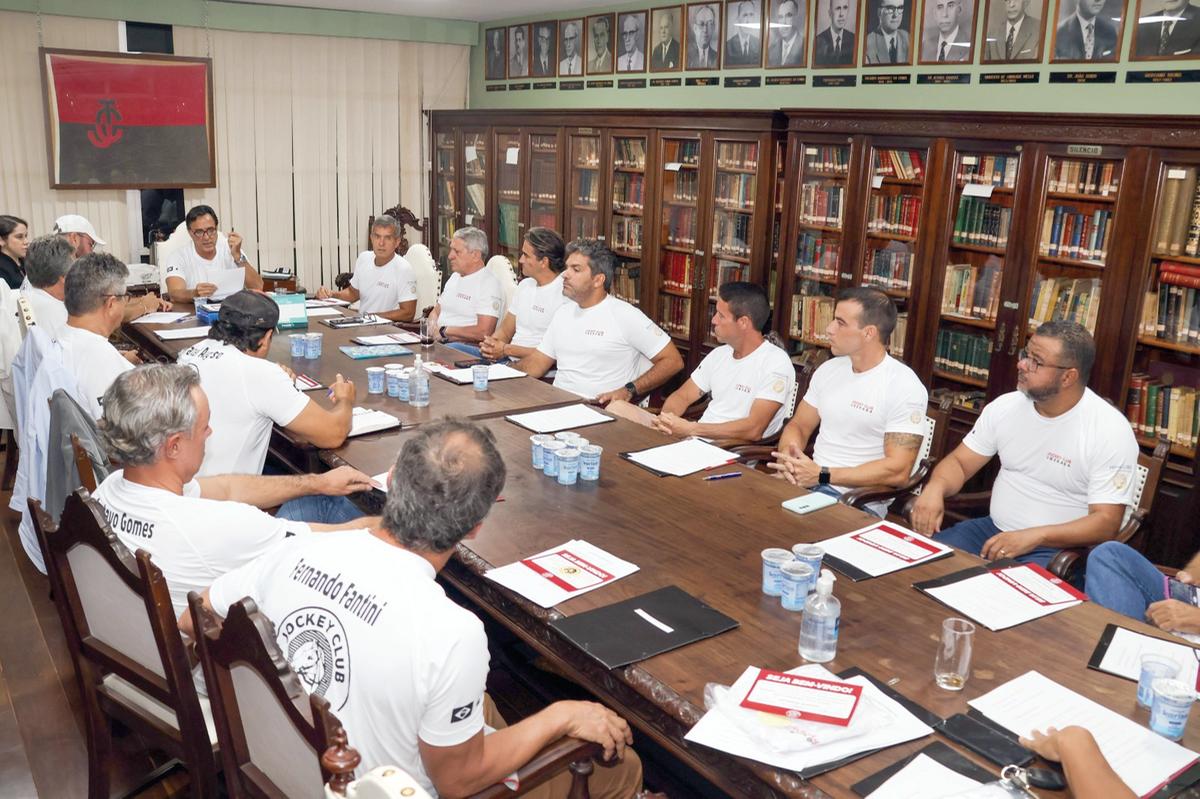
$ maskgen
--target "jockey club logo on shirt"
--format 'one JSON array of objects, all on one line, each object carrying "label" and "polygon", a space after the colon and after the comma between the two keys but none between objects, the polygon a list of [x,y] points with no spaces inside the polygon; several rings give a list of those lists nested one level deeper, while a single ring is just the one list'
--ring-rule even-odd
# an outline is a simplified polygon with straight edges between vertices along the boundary
[{"label": "jockey club logo on shirt", "polygon": [[583,331],[585,336],[590,336],[605,337],[605,331],[601,329],[591,329]]},{"label": "jockey club logo on shirt", "polygon": [[381,280],[377,282],[377,286],[381,288],[390,288],[390,284]]},{"label": "jockey club logo on shirt", "polygon": [[456,292],[456,297],[469,302],[473,299],[471,295],[460,291]]},{"label": "jockey club logo on shirt", "polygon": [[499,299],[494,299],[492,302],[492,309],[496,311],[500,310],[500,304],[501,304]]},{"label": "jockey club logo on shirt", "polygon": [[1051,462],[1065,467],[1070,468],[1072,464],[1071,459],[1048,450],[1046,454],[1046,459]]},{"label": "jockey club logo on shirt", "polygon": [[852,400],[850,403],[850,408],[861,411],[868,414],[873,414],[875,409],[873,405],[868,404],[859,400]]},{"label": "jockey club logo on shirt", "polygon": [[311,606],[297,609],[284,618],[277,628],[277,639],[289,662],[308,692],[323,696],[335,711],[343,707],[347,699],[350,676],[347,638],[344,628],[336,616],[324,608]]},{"label": "jockey club logo on shirt", "polygon": [[752,394],[752,387],[748,385],[744,384],[735,384],[734,389],[738,391],[748,394]]},{"label": "jockey club logo on shirt", "polygon": [[783,392],[786,382],[784,378],[777,378],[772,385],[772,389],[773,393],[779,394]]},{"label": "jockey club logo on shirt", "polygon": [[545,314],[545,307],[536,304],[532,304],[532,310],[537,313],[541,314]]}]

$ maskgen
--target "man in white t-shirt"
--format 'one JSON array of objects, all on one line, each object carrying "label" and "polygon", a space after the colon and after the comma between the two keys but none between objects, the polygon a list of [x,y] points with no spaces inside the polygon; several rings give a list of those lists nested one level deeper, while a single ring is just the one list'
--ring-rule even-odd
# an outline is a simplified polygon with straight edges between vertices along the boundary
[{"label": "man in white t-shirt", "polygon": [[481,355],[478,344],[495,331],[499,320],[504,314],[505,295],[499,279],[486,266],[488,247],[486,233],[474,227],[463,227],[454,232],[449,250],[448,260],[453,273],[447,281],[437,303],[428,318],[430,327],[438,331],[438,339],[453,348],[476,357]]},{"label": "man in white t-shirt", "polygon": [[[1109,540],[1119,531],[1126,509],[1131,506],[1139,447],[1126,418],[1086,386],[1096,353],[1091,333],[1075,322],[1055,321],[1042,324],[1028,341],[1018,360],[1018,390],[1001,396],[989,403],[961,444],[938,464],[911,512],[914,529],[937,540],[989,559],[1010,558],[1046,566],[1061,548],[1094,545]],[[945,496],[952,496],[997,454],[1001,467],[992,489],[989,516],[961,522],[941,532]]]},{"label": "man in white t-shirt", "polygon": [[187,592],[202,590],[223,573],[252,561],[289,535],[328,530],[362,528],[378,520],[363,517],[342,525],[308,524],[271,516],[259,509],[281,505],[284,512],[296,498],[314,494],[343,495],[371,488],[370,478],[346,466],[322,474],[279,477],[239,475],[196,477],[210,430],[208,400],[195,370],[187,366],[152,364],[121,374],[105,394],[100,429],[109,454],[124,467],[110,474],[94,492],[114,533],[130,550],[145,549],[165,575],[176,614],[187,612]]},{"label": "man in white t-shirt", "polygon": [[555,386],[603,404],[619,399],[630,402],[663,384],[683,368],[683,360],[669,336],[637,308],[610,295],[617,257],[603,243],[596,240],[578,239],[567,246],[563,286],[565,297],[575,302],[565,304],[557,310],[541,342],[533,352],[516,364],[516,368],[538,378],[556,366]]},{"label": "man in white t-shirt", "polygon": [[93,225],[83,216],[76,214],[67,214],[57,218],[51,232],[60,235],[71,244],[73,252],[73,258],[80,258],[94,251],[96,246],[105,246],[106,242],[100,238]]},{"label": "man in white t-shirt", "polygon": [[219,300],[243,288],[262,290],[263,280],[242,249],[243,241],[241,235],[231,230],[226,240],[220,240],[217,213],[208,205],[198,205],[189,210],[184,221],[191,240],[191,246],[182,246],[167,256],[163,265],[167,290],[172,301],[181,302],[210,297]]},{"label": "man in white t-shirt", "polygon": [[[93,252],[96,246],[103,246],[107,243],[99,238],[93,226],[85,217],[75,214],[58,217],[53,228],[53,235],[66,243],[71,254],[67,263]],[[171,304],[150,293],[126,300],[123,321],[130,321],[151,312],[171,310]],[[43,315],[53,315],[57,312],[58,325],[65,324],[65,311],[51,304],[47,310],[43,311]],[[38,296],[36,292],[29,292],[34,305],[45,304],[46,297]],[[28,275],[22,289],[27,292],[30,288],[40,286]],[[52,288],[42,285],[49,294],[61,301],[61,291],[55,292]],[[35,308],[35,317],[39,308]]]},{"label": "man in white t-shirt", "polygon": [[[878,289],[861,287],[842,290],[835,305],[834,318],[827,329],[833,356],[814,372],[805,395],[781,435],[775,461],[768,465],[792,483],[837,497],[851,487],[878,485],[899,486],[908,480],[924,438],[928,392],[912,370],[886,352],[896,321],[896,307],[890,298]],[[819,425],[811,459],[803,451]],[[882,517],[886,511],[886,504],[870,508]]]},{"label": "man in white t-shirt", "polygon": [[33,314],[34,322],[53,338],[57,338],[66,324],[68,314],[64,303],[65,279],[75,259],[73,246],[66,238],[54,234],[39,237],[29,244],[24,264],[26,277],[20,291],[26,300]]},{"label": "man in white t-shirt", "polygon": [[407,260],[395,251],[400,238],[399,221],[388,215],[380,215],[374,219],[370,232],[371,250],[362,252],[358,257],[353,270],[353,275],[347,288],[334,292],[323,286],[316,292],[319,299],[333,298],[359,303],[358,309],[361,314],[373,314],[394,321],[411,321],[416,315],[417,294],[415,273]]},{"label": "man in white t-shirt", "polygon": [[[617,400],[606,406],[609,411],[670,434],[754,442],[778,433],[791,409],[788,403],[795,383],[795,368],[786,352],[765,338],[762,331],[770,319],[770,306],[765,290],[747,281],[721,284],[712,323],[714,337],[722,344],[706,356],[687,381],[667,398],[657,416],[632,404]],[[699,421],[689,421],[682,416],[685,410],[707,394],[712,396]]]},{"label": "man in white t-shirt", "polygon": [[133,364],[112,345],[108,338],[121,326],[128,297],[126,286],[128,268],[111,254],[94,252],[75,261],[65,279],[64,294],[68,318],[58,337],[64,349],[64,356],[69,369],[75,375],[93,418],[100,418],[103,410],[102,397],[119,375],[133,368]]},{"label": "man in white t-shirt", "polygon": [[[248,596],[273,623],[278,643],[307,689],[327,699],[362,759],[362,771],[385,765],[401,767],[433,795],[467,796],[504,779],[542,747],[566,734],[601,744],[607,754],[624,758],[613,768],[596,768],[588,785],[594,799],[627,799],[640,788],[641,770],[627,722],[601,705],[589,702],[557,702],[521,722],[505,727],[484,692],[489,663],[488,643],[482,623],[474,614],[449,599],[434,577],[453,555],[459,542],[475,537],[505,482],[505,467],[490,432],[470,422],[447,419],[422,426],[403,446],[391,473],[382,517],[371,529],[298,539],[217,580],[204,595],[205,602],[222,616],[234,602]],[[570,775],[565,773],[527,795],[559,799],[569,790]],[[190,614],[182,615],[179,624],[185,633],[192,634]],[[485,720],[498,730],[485,735]]]},{"label": "man in white t-shirt", "polygon": [[519,258],[519,264],[525,277],[517,286],[509,309],[495,334],[484,339],[480,348],[484,357],[494,360],[519,359],[529,355],[540,342],[555,312],[567,300],[563,294],[564,242],[557,232],[545,227],[534,227],[526,234]]},{"label": "man in white t-shirt", "polygon": [[278,305],[266,295],[251,291],[241,291],[225,299],[207,338],[180,353],[178,363],[191,365],[200,373],[201,384],[210,399],[213,431],[199,475],[205,476],[221,474],[262,474],[273,425],[277,424],[324,450],[341,446],[350,430],[356,386],[339,375],[331,387],[333,407],[326,409],[295,387],[293,374],[283,366],[267,359],[279,313]]}]

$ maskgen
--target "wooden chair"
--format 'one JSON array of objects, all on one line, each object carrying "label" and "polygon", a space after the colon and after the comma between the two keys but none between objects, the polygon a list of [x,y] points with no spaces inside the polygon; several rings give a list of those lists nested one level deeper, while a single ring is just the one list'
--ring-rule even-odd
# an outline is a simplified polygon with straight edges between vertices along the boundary
[{"label": "wooden chair", "polygon": [[417,284],[418,302],[418,316],[424,316],[427,312],[437,302],[442,284],[442,274],[435,263],[428,247],[423,244],[414,244],[408,250],[405,257],[413,269]]},{"label": "wooden chair", "polygon": [[74,454],[74,458],[81,486],[90,494],[96,492],[97,484],[94,466],[86,449],[82,444],[77,434],[71,433],[70,438]]},{"label": "wooden chair", "polygon": [[[307,694],[277,644],[273,626],[248,597],[232,605],[223,622],[202,604],[198,593],[189,593],[189,605],[213,710],[228,786],[233,799],[244,797],[290,799],[323,796],[323,784],[332,780],[343,793],[358,762],[357,754],[347,755],[343,732],[341,756],[330,755],[329,746],[337,743],[340,724],[323,698]],[[568,768],[573,776],[569,799],[585,799],[594,760],[603,755],[600,746],[565,737],[547,746],[518,771],[520,790],[514,791],[499,783],[473,795],[472,799],[498,799],[519,796]]]},{"label": "wooden chair", "polygon": [[102,508],[83,489],[69,495],[57,529],[36,500],[29,500],[30,511],[43,552],[57,607],[75,667],[86,716],[89,768],[89,798],[108,799],[112,756],[112,719],[140,734],[152,746],[178,759],[154,771],[141,781],[138,791],[150,786],[181,764],[189,771],[192,797],[217,796],[218,772],[214,750],[216,736],[208,703],[197,696],[189,661],[177,625],[165,579],[143,549],[131,555],[107,526]]},{"label": "wooden chair", "polygon": [[16,474],[19,455],[19,449],[16,435],[14,430],[8,429],[3,431],[3,444],[5,456],[2,476],[0,476],[0,490],[11,491],[15,483]]},{"label": "wooden chair", "polygon": [[513,295],[516,289],[519,279],[514,263],[506,257],[501,255],[493,255],[487,262],[486,266],[499,280],[504,292],[504,311],[510,308]]}]

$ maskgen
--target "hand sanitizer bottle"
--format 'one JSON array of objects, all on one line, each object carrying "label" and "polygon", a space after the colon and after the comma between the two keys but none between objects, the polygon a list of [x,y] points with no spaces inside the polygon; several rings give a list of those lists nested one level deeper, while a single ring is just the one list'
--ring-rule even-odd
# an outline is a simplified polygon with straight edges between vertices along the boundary
[{"label": "hand sanitizer bottle", "polygon": [[426,407],[430,405],[429,376],[423,365],[422,357],[418,354],[415,359],[414,368],[410,380],[410,404],[414,407]]},{"label": "hand sanitizer bottle", "polygon": [[840,623],[840,601],[831,594],[836,577],[829,569],[823,569],[817,583],[816,591],[809,596],[805,604],[801,625],[799,644],[799,654],[807,661],[822,663],[830,661],[835,657]]}]

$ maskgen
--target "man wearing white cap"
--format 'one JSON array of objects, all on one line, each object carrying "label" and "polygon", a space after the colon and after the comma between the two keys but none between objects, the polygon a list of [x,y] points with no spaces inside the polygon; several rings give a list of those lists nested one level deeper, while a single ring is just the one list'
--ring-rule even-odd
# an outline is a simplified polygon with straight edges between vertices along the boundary
[{"label": "man wearing white cap", "polygon": [[57,218],[52,232],[64,235],[75,249],[75,259],[91,253],[97,245],[102,246],[106,245],[105,241],[99,237],[90,221],[81,215],[69,214]]}]

